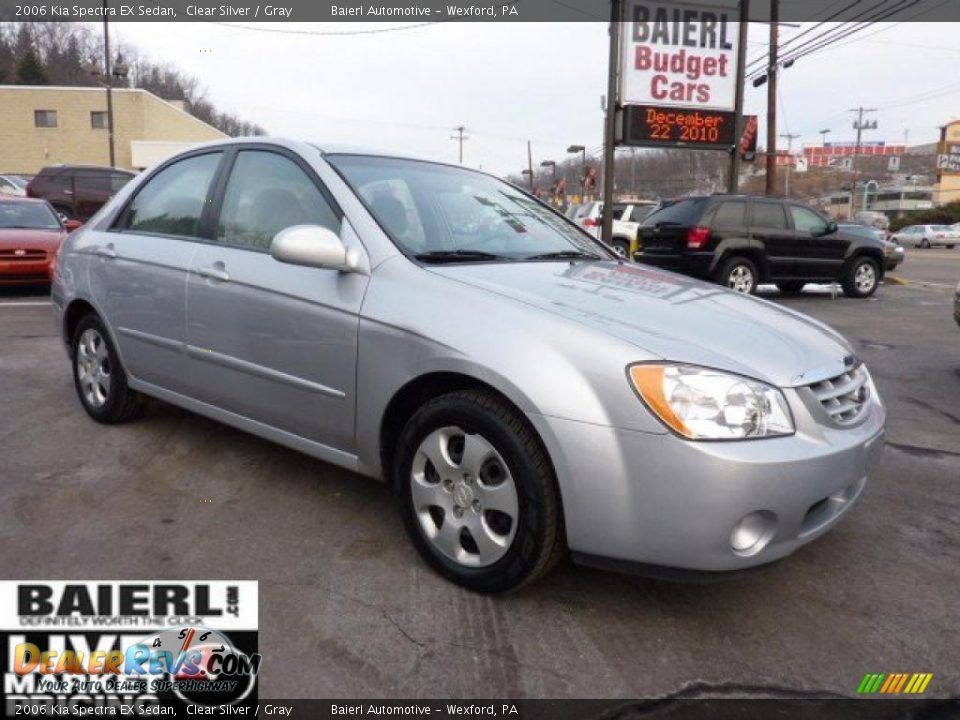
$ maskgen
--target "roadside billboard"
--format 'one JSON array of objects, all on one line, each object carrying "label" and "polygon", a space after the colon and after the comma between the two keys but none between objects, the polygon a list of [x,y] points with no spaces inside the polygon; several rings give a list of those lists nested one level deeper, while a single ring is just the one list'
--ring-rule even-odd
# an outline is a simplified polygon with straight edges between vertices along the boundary
[{"label": "roadside billboard", "polygon": [[620,98],[622,105],[664,106],[705,110],[730,111],[735,107],[739,34],[739,13],[736,1],[709,3],[652,2],[647,0],[627,0],[621,30],[621,77]]}]

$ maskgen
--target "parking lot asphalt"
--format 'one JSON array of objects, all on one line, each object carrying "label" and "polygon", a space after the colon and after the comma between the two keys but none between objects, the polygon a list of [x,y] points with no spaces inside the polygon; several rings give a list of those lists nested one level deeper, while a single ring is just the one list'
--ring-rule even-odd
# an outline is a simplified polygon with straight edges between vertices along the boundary
[{"label": "parking lot asphalt", "polygon": [[835,530],[785,560],[746,577],[714,584],[679,584],[595,571],[568,565],[518,593],[500,597],[477,596],[441,580],[422,563],[408,541],[387,487],[158,402],[135,424],[106,428],[87,419],[74,395],[69,368],[42,293],[0,289],[0,548],[0,577],[7,579],[257,579],[260,583],[261,697],[546,697],[763,696],[793,693],[852,696],[866,672],[932,672],[927,697],[960,694],[956,641],[960,574],[960,331],[951,316],[952,288],[960,277],[960,251],[910,251],[903,267],[868,301],[848,300],[820,286],[789,300],[764,287],[762,296],[811,314],[846,334],[870,367],[889,410],[888,447],[860,503]]}]

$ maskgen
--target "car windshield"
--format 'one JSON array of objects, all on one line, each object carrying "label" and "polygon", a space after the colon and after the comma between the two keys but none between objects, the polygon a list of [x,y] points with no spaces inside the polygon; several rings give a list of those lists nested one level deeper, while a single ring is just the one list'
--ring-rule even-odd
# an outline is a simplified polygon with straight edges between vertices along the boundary
[{"label": "car windshield", "polygon": [[593,239],[561,216],[508,183],[478,172],[428,162],[358,155],[327,155],[326,159],[339,171],[394,242],[405,252],[426,261],[477,261],[588,257],[609,258],[610,254]]},{"label": "car windshield", "polygon": [[48,229],[55,230],[60,229],[61,225],[57,217],[45,203],[37,202],[19,202],[0,202],[0,229]]}]

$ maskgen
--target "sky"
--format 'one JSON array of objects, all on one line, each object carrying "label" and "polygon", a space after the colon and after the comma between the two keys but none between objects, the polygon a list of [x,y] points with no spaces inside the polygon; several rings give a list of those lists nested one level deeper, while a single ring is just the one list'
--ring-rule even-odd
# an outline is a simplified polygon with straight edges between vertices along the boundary
[{"label": "sky", "polygon": [[[111,36],[137,46],[153,60],[172,62],[198,78],[215,106],[265,127],[270,134],[314,141],[390,149],[446,161],[457,161],[456,125],[467,126],[463,163],[502,175],[519,172],[527,164],[527,141],[531,141],[534,167],[544,160],[563,160],[571,143],[598,149],[603,139],[601,97],[606,91],[607,31],[606,23],[445,23],[416,27],[395,23],[247,23],[247,27],[333,33],[400,27],[405,29],[377,34],[314,35],[268,32],[212,23],[115,23],[111,24]],[[898,24],[880,23],[857,36],[802,59],[781,74],[778,132],[801,135],[792,147],[821,142],[820,129],[831,128],[827,141],[853,141],[853,106],[879,108],[867,117],[878,122],[878,129],[865,132],[863,139],[902,143],[908,131],[910,145],[937,141],[941,124],[960,117],[960,23],[907,22]],[[761,146],[765,137],[766,87],[754,88],[748,82],[744,112],[760,115]],[[764,52],[767,26],[751,25],[748,61]],[[781,28],[783,43],[808,26]]]}]

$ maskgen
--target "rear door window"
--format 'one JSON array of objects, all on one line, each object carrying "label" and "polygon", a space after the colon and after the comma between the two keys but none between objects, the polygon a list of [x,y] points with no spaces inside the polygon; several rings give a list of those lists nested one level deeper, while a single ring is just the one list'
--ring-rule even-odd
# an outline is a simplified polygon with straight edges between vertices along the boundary
[{"label": "rear door window", "polygon": [[732,227],[745,227],[746,203],[741,201],[726,201],[719,204],[710,222],[710,226],[715,228]]},{"label": "rear door window", "polygon": [[779,203],[759,202],[753,203],[753,220],[752,225],[758,228],[780,230],[786,230],[788,227],[785,213],[783,207]]},{"label": "rear door window", "polygon": [[127,231],[185,237],[199,237],[201,219],[211,183],[222,156],[221,151],[186,158],[167,166],[151,178],[139,190],[127,209],[122,227]]}]

